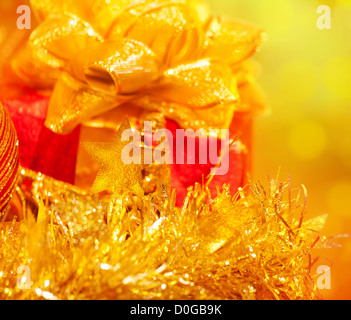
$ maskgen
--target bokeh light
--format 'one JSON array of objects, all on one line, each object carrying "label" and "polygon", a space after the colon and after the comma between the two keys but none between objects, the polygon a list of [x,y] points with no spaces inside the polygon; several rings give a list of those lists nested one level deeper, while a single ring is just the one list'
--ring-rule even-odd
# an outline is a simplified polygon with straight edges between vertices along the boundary
[{"label": "bokeh light", "polygon": [[[257,119],[255,131],[255,148],[253,176],[265,182],[267,175],[276,176],[280,167],[280,179],[285,180],[291,175],[293,185],[304,184],[308,190],[308,213],[310,217],[328,213],[328,218],[325,230],[326,235],[351,233],[351,0],[206,0],[218,14],[237,17],[254,23],[266,29],[268,39],[255,58],[263,68],[258,80],[264,89],[272,109],[271,115]],[[351,239],[340,239],[343,248],[324,250],[316,250],[316,254],[321,256],[321,263],[331,265],[331,289],[321,292],[326,299],[351,299],[350,287],[351,283]],[[331,30],[321,30],[317,28],[317,8],[321,5],[329,5],[331,10]]]},{"label": "bokeh light", "polygon": [[340,181],[332,185],[328,191],[328,196],[327,200],[329,205],[329,208],[334,212],[338,212],[338,215],[343,217],[348,218],[350,213],[349,209],[351,206],[351,182],[346,180],[347,181]]},{"label": "bokeh light", "polygon": [[341,99],[351,100],[351,92],[350,88],[351,80],[351,63],[350,56],[337,56],[330,59],[326,64],[323,71],[323,79],[326,89],[330,91],[331,94]]},{"label": "bokeh light", "polygon": [[313,159],[318,157],[326,147],[327,141],[327,137],[325,131],[321,125],[317,122],[309,121],[305,121],[299,122],[291,129],[289,140],[292,151],[298,158],[305,159]]}]

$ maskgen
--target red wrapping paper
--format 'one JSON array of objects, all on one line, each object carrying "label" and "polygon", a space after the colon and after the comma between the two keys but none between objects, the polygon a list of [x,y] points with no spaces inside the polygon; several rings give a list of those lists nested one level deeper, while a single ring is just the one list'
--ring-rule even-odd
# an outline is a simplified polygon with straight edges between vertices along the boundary
[{"label": "red wrapping paper", "polygon": [[[243,187],[246,182],[246,177],[247,173],[250,168],[250,155],[248,151],[249,145],[251,140],[251,136],[249,128],[252,121],[246,120],[238,116],[233,123],[230,132],[230,139],[234,139],[238,136],[237,143],[230,144],[229,155],[222,158],[222,167],[228,166],[228,170],[226,174],[220,175],[214,175],[210,184],[209,188],[212,194],[216,194],[217,186],[221,187],[225,183],[230,184],[231,190],[235,192],[239,187]],[[176,153],[176,144],[174,143],[171,152],[174,163],[170,165],[171,175],[171,187],[176,189],[177,193],[177,205],[181,204],[187,192],[187,188],[197,183],[202,183],[208,176],[215,165],[210,162],[209,155],[209,148],[207,148],[207,164],[199,164],[199,151],[200,139],[206,139],[208,143],[217,143],[218,157],[220,154],[221,148],[223,145],[220,140],[212,137],[195,138],[195,155],[194,164],[187,163],[187,143],[185,138],[184,148],[182,154]],[[178,124],[171,120],[167,120],[166,128],[172,132],[173,138],[175,142],[176,133],[176,129],[182,129]],[[177,164],[177,157],[184,158],[184,164]],[[242,134],[245,128],[245,135]],[[212,141],[214,139],[217,141]]]},{"label": "red wrapping paper", "polygon": [[[217,156],[219,157],[221,152],[225,150],[225,143],[219,139],[215,137],[206,136],[202,137],[195,137],[195,153],[192,149],[188,160],[188,147],[187,138],[184,139],[184,144],[183,149],[177,149],[176,141],[177,137],[177,130],[181,129],[186,130],[172,120],[167,119],[166,124],[166,128],[173,137],[168,137],[168,141],[172,140],[172,146],[169,145],[170,157],[173,163],[169,164],[171,173],[171,188],[176,189],[177,198],[176,205],[181,205],[187,193],[187,188],[193,186],[197,183],[202,184],[208,178],[212,168],[216,166],[210,159],[209,154],[210,150],[209,145],[211,143],[217,144]],[[252,119],[250,115],[238,113],[232,123],[229,132],[229,140],[234,140],[236,143],[231,143],[227,155],[222,158],[222,167],[229,170],[224,174],[213,176],[211,182],[208,186],[212,194],[216,194],[217,187],[221,187],[225,184],[230,184],[232,192],[236,192],[238,188],[245,185],[251,164],[251,131]],[[199,147],[202,142],[201,140],[205,140],[207,147],[207,160],[206,164],[200,164],[200,151]],[[148,144],[156,147],[158,143],[146,132],[145,137]],[[184,159],[180,164],[179,159]]]},{"label": "red wrapping paper", "polygon": [[74,183],[76,161],[79,138],[79,127],[69,134],[64,136],[56,134],[44,126],[44,123],[47,111],[49,99],[46,97],[30,89],[26,88],[21,90],[22,94],[21,98],[9,99],[2,102],[8,110],[11,118],[15,126],[19,142],[19,147],[20,165],[53,177],[56,179],[70,183]]}]

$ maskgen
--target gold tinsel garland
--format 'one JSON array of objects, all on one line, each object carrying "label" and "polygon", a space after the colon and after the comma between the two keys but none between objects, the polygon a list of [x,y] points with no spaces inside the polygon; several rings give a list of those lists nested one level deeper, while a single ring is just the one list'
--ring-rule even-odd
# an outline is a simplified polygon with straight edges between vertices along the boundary
[{"label": "gold tinsel garland", "polygon": [[[25,202],[26,218],[20,222],[0,222],[0,299],[240,299],[315,299],[318,293],[310,274],[312,247],[327,247],[334,244],[320,234],[325,222],[326,215],[304,222],[304,189],[292,191],[289,183],[280,183],[273,178],[266,189],[260,183],[251,183],[246,189],[240,189],[234,197],[230,194],[230,187],[225,184],[216,196],[211,196],[206,185],[197,185],[189,189],[182,208],[175,207],[175,192],[169,193],[161,183],[155,192],[144,196],[136,195],[130,191],[120,194],[106,194],[99,197],[32,171],[21,169],[20,185],[23,197],[33,201]],[[23,270],[28,270],[19,280]]]}]

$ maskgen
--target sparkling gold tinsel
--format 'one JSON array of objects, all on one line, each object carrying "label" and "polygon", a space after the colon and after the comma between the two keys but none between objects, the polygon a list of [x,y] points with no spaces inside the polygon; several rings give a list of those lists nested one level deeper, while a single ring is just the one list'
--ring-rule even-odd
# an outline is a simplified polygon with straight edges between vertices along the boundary
[{"label": "sparkling gold tinsel", "polygon": [[[331,241],[320,234],[325,222],[326,215],[304,222],[304,190],[291,190],[289,183],[281,183],[272,179],[265,189],[260,182],[239,190],[234,197],[229,194],[230,187],[225,185],[216,196],[210,194],[206,186],[196,185],[188,190],[188,194],[181,209],[174,206],[176,193],[169,194],[162,186],[152,193],[141,196],[128,192],[100,197],[85,192],[75,187],[31,171],[21,169],[21,187],[28,199],[35,200],[26,204],[26,218],[21,222],[0,222],[0,299],[315,299],[318,293],[309,272],[311,265],[311,249],[316,246],[331,246]],[[29,285],[24,289],[21,284]],[[32,187],[26,189],[30,182]]]}]

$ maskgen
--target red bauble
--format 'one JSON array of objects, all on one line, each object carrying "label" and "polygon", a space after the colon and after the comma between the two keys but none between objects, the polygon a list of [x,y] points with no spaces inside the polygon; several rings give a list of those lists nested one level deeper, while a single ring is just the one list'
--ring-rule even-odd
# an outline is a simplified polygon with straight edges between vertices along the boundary
[{"label": "red bauble", "polygon": [[17,180],[18,174],[19,161],[18,142],[15,128],[13,124],[7,111],[0,102],[0,217],[9,209],[11,201],[15,188]]}]

